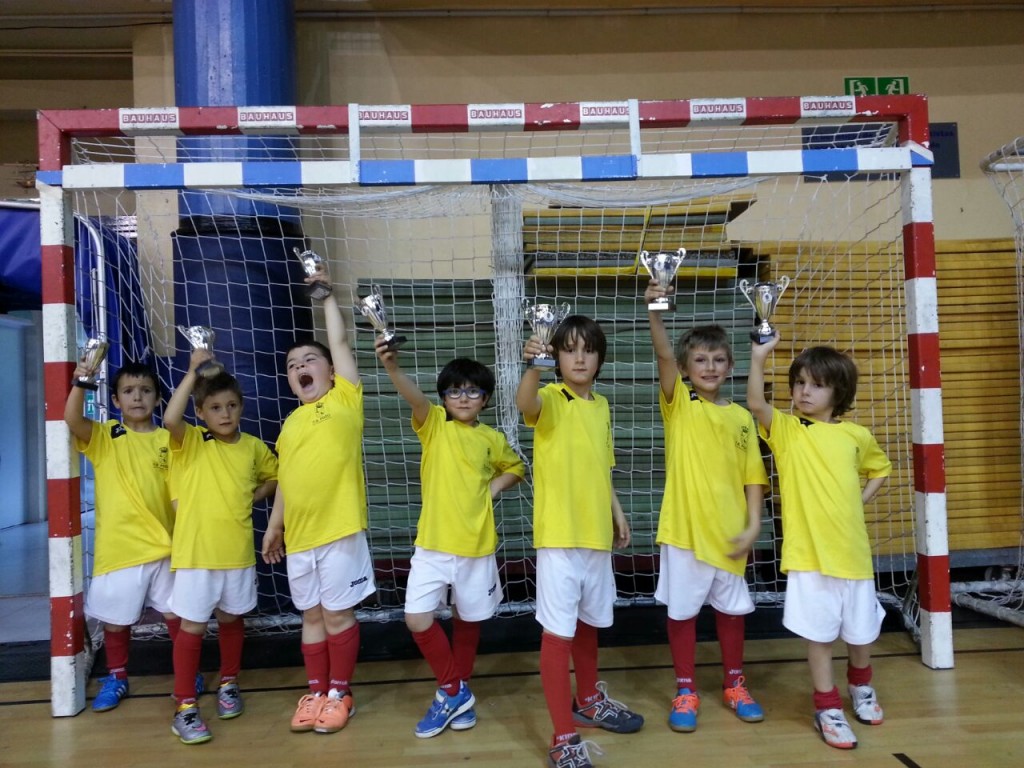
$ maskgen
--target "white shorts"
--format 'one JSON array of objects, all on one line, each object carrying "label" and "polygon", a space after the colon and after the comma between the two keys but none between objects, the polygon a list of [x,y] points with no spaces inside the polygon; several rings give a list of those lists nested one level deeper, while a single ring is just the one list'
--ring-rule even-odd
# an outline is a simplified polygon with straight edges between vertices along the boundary
[{"label": "white shorts", "polygon": [[304,611],[320,605],[329,610],[340,611],[351,608],[376,591],[373,567],[364,530],[310,550],[287,554],[286,563],[289,586],[293,603],[298,610]]},{"label": "white shorts", "polygon": [[447,589],[451,586],[452,600],[461,619],[472,622],[482,621],[492,617],[502,599],[502,591],[495,554],[479,557],[467,557],[416,547],[411,563],[406,592],[405,612],[414,614],[432,612],[447,605]]},{"label": "white shorts", "polygon": [[131,626],[140,620],[144,607],[149,606],[164,614],[172,612],[170,601],[175,576],[170,572],[170,557],[160,560],[116,570],[92,578],[86,595],[85,612],[92,619],[108,624],[122,626]]},{"label": "white shorts", "polygon": [[575,548],[542,548],[537,550],[537,605],[536,618],[543,628],[556,635],[568,638],[574,637],[578,619],[594,627],[608,627],[612,625],[616,591],[610,551]]},{"label": "white shorts", "polygon": [[828,643],[840,638],[851,645],[867,645],[878,639],[885,611],[878,601],[874,579],[860,580],[842,579],[823,575],[818,572],[801,572],[788,572],[783,621],[783,625],[797,635],[814,642]]},{"label": "white shorts", "polygon": [[695,617],[706,602],[716,610],[726,615],[744,615],[753,612],[754,606],[747,583],[743,577],[697,560],[692,551],[665,544],[660,546],[660,561],[658,581],[654,597],[656,601],[667,606],[669,619],[682,621]]},{"label": "white shorts", "polygon": [[254,609],[257,603],[256,566],[245,568],[220,570],[206,569],[179,569],[175,571],[174,587],[171,599],[171,607],[174,613],[186,620],[201,623],[208,622],[216,608],[227,614],[242,615]]}]

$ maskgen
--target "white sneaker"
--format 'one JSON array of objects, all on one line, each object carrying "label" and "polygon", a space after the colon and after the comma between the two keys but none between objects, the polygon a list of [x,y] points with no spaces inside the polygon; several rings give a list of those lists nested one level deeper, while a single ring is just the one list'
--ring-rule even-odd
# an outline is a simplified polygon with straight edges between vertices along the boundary
[{"label": "white sneaker", "polygon": [[857,745],[857,740],[845,717],[842,709],[828,709],[816,711],[814,723],[816,729],[828,745],[838,749],[854,749]]},{"label": "white sneaker", "polygon": [[883,721],[883,711],[878,703],[876,693],[871,685],[850,685],[849,689],[855,717],[859,722],[870,725],[880,725]]}]

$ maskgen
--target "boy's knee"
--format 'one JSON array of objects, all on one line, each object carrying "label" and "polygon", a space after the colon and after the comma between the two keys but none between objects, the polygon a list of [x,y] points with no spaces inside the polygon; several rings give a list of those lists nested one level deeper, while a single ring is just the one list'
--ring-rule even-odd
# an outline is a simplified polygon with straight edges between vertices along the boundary
[{"label": "boy's knee", "polygon": [[432,613],[406,613],[405,616],[406,625],[411,633],[418,633],[427,631],[435,621]]}]

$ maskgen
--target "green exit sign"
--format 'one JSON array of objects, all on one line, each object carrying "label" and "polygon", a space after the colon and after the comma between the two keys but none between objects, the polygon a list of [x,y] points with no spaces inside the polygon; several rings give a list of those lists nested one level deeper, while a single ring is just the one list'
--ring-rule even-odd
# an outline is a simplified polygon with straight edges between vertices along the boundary
[{"label": "green exit sign", "polygon": [[905,95],[910,93],[909,82],[909,77],[903,76],[888,76],[878,77],[873,76],[869,77],[844,77],[844,91],[846,95],[858,96],[881,95]]}]

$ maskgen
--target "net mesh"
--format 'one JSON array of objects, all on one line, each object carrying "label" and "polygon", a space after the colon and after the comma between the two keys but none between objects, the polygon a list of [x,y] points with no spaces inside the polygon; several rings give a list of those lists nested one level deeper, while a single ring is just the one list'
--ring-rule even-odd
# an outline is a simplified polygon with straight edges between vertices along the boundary
[{"label": "net mesh", "polygon": [[[648,279],[637,261],[640,251],[688,249],[677,282],[676,311],[665,320],[672,340],[692,325],[717,322],[730,333],[737,363],[723,394],[743,403],[754,313],[737,289],[739,280],[792,278],[775,317],[785,337],[766,374],[776,405],[788,409],[787,365],[806,345],[831,344],[852,355],[862,373],[854,419],[871,429],[894,463],[894,476],[867,509],[881,596],[898,604],[909,591],[914,563],[912,451],[905,334],[899,175],[875,172],[868,176],[770,177],[694,180],[358,189],[347,187],[165,191],[75,191],[75,216],[103,235],[100,249],[80,237],[79,249],[102,250],[102,264],[79,276],[79,297],[107,297],[104,301],[79,300],[84,334],[103,324],[128,359],[151,359],[167,390],[182,379],[187,358],[174,325],[209,321],[218,333],[217,354],[242,381],[246,399],[244,429],[273,444],[284,416],[297,404],[284,379],[282,339],[310,329],[324,339],[323,317],[301,294],[301,267],[289,251],[296,241],[330,259],[335,290],[344,309],[379,284],[393,325],[410,340],[399,353],[403,369],[430,395],[441,367],[455,356],[472,356],[495,368],[498,389],[482,419],[502,431],[530,466],[532,431],[523,427],[513,401],[527,335],[522,300],[569,302],[574,311],[597,318],[609,336],[609,355],[597,388],[610,400],[617,462],[612,477],[633,529],[633,543],[614,557],[620,605],[653,604],[657,524],[665,473],[656,368],[642,294]],[[419,447],[408,412],[373,355],[373,331],[358,312],[346,314],[365,389],[365,455],[371,545],[379,590],[360,610],[361,619],[400,618],[419,505]],[[363,136],[359,156],[369,159],[629,154],[627,131],[385,135]],[[892,146],[893,125],[867,123],[837,126],[700,127],[643,131],[643,153]],[[502,495],[496,506],[505,597],[500,615],[530,612],[534,601],[534,552],[531,541],[532,483],[528,480]],[[197,143],[163,138],[85,139],[73,143],[75,163],[181,162],[225,160],[235,151],[230,142]],[[781,601],[779,500],[776,487],[766,500],[762,529],[746,574],[759,603]],[[256,141],[261,160],[349,160],[347,138],[247,139],[249,157]],[[298,627],[282,568],[259,565],[260,614],[248,621],[254,630]],[[256,509],[257,547],[267,510]],[[216,211],[215,216],[190,216],[196,209]]]}]

